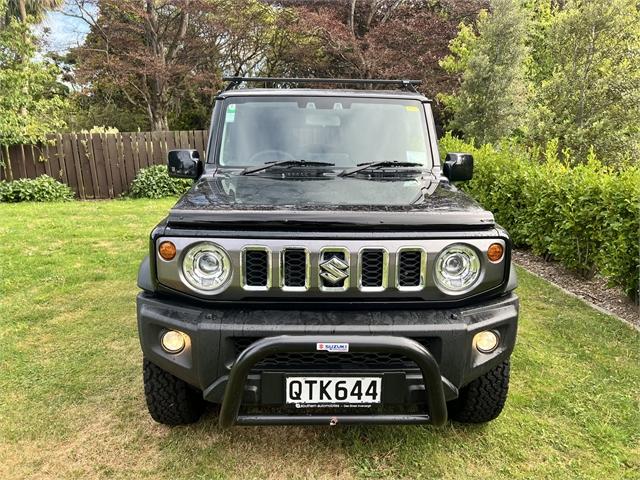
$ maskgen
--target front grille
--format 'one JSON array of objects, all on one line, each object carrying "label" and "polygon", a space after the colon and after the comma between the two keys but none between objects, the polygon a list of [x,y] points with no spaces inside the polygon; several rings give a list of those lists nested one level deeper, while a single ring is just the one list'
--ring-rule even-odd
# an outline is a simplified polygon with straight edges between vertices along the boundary
[{"label": "front grille", "polygon": [[304,288],[307,286],[307,262],[308,260],[306,251],[301,248],[290,248],[283,251],[283,287]]},{"label": "front grille", "polygon": [[244,252],[244,271],[245,285],[249,287],[268,287],[269,269],[268,252],[265,250],[248,250]]},{"label": "front grille", "polygon": [[381,249],[370,249],[362,252],[360,261],[361,263],[361,287],[383,287],[385,282],[384,276],[385,272],[385,251]]},{"label": "front grille", "polygon": [[[276,370],[360,370],[379,369],[383,370],[394,369],[398,370],[417,369],[417,365],[410,359],[402,355],[396,354],[374,352],[360,353],[340,353],[320,351],[309,353],[280,353],[269,356],[258,363],[253,367],[253,371]],[[438,362],[441,355],[441,346],[440,339],[428,337],[416,337],[412,339],[426,347]],[[255,337],[232,337],[233,345],[236,357],[250,345],[261,338]]]},{"label": "front grille", "polygon": [[398,287],[420,287],[423,281],[423,252],[420,250],[404,250],[399,253],[398,258]]},{"label": "front grille", "polygon": [[[419,247],[402,247],[396,252],[390,253],[383,247],[369,247],[360,249],[357,260],[352,269],[351,261],[352,253],[344,247],[323,247],[318,254],[311,256],[309,251],[302,247],[286,247],[275,254],[280,258],[279,287],[286,291],[303,292],[314,286],[325,292],[344,292],[355,286],[363,292],[381,292],[388,289],[390,277],[389,272],[390,258],[395,258],[396,274],[396,286],[399,290],[416,291],[424,288],[426,273],[426,253]],[[242,252],[242,287],[246,290],[269,290],[272,286],[271,250],[267,246],[252,245],[244,248]],[[310,265],[312,257],[314,266]],[[312,271],[315,278],[310,277]]]}]

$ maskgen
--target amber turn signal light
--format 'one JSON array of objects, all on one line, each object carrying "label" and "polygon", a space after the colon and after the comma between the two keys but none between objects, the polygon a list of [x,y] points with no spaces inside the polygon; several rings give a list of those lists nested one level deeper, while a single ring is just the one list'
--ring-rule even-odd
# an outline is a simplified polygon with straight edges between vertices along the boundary
[{"label": "amber turn signal light", "polygon": [[504,252],[504,248],[502,244],[498,243],[494,243],[489,246],[487,252],[487,256],[489,260],[493,262],[497,262],[501,260],[503,256]]},{"label": "amber turn signal light", "polygon": [[168,241],[163,241],[165,242],[160,243],[158,250],[160,256],[165,260],[172,260],[176,255],[176,246],[172,242]]}]

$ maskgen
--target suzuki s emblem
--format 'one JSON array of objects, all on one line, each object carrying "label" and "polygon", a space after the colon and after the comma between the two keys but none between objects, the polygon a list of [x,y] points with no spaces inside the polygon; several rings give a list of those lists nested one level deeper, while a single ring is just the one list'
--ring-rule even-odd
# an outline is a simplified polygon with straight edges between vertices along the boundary
[{"label": "suzuki s emblem", "polygon": [[347,263],[336,256],[332,256],[331,258],[320,263],[319,266],[321,271],[320,275],[323,279],[332,284],[336,284],[347,279],[349,275],[348,271],[350,266]]}]

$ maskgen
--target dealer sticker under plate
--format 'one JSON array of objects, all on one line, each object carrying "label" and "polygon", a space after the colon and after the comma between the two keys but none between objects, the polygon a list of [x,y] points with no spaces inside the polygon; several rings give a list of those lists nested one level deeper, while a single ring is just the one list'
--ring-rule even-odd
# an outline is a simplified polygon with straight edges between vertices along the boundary
[{"label": "dealer sticker under plate", "polygon": [[317,343],[315,348],[319,351],[340,352],[349,352],[349,343]]},{"label": "dealer sticker under plate", "polygon": [[368,404],[381,403],[381,395],[382,377],[286,377],[286,404]]}]

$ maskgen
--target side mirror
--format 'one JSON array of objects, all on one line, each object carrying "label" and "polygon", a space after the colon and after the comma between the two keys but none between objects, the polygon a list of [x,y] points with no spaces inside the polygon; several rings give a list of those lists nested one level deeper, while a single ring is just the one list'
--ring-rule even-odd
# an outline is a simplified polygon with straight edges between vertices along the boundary
[{"label": "side mirror", "polygon": [[183,150],[172,150],[168,152],[168,173],[170,177],[179,178],[185,178],[196,179],[203,173],[203,165],[200,159],[199,151],[195,150],[181,149]]},{"label": "side mirror", "polygon": [[473,155],[466,153],[448,153],[445,158],[443,169],[443,174],[452,182],[468,181],[472,179],[473,175]]}]

